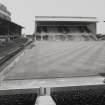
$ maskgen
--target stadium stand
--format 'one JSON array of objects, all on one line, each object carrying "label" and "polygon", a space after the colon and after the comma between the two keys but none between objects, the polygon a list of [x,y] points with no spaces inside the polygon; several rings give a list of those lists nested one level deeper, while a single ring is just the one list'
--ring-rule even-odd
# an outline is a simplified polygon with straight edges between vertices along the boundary
[{"label": "stadium stand", "polygon": [[31,43],[27,38],[23,38],[22,37],[18,38],[14,40],[12,40],[6,41],[1,44],[0,45],[0,71],[2,71],[2,65],[3,65],[14,56],[20,52],[22,50],[29,44]]},{"label": "stadium stand", "polygon": [[[86,41],[90,40],[92,41],[96,41],[99,39],[96,36],[96,27],[97,19],[94,17],[59,17],[43,16],[36,16],[36,22],[35,20],[36,27],[35,32],[36,40],[56,40],[54,41],[58,40],[62,40],[75,41]],[[46,39],[44,38],[47,37]]]},{"label": "stadium stand", "polygon": [[67,89],[62,91],[57,91],[52,93],[52,97],[56,103],[56,105],[105,105],[105,87],[103,86],[95,86],[97,87],[93,86],[94,87],[90,86],[86,86],[88,87],[82,87],[84,88],[80,89],[77,87],[72,87],[72,89],[70,90]]},{"label": "stadium stand", "polygon": [[36,97],[37,99],[37,94],[16,94],[14,95],[4,95],[0,96],[0,105],[34,105],[35,103]]},{"label": "stadium stand", "polygon": [[[89,86],[84,86],[62,87],[56,87],[51,89],[51,95],[56,104],[57,105],[105,105],[105,85],[89,85],[91,86],[87,85]],[[37,105],[36,101],[38,94],[36,93],[29,93],[27,94],[21,94],[5,95],[0,95],[0,105],[35,105],[35,104]]]},{"label": "stadium stand", "polygon": [[89,29],[87,28],[89,27],[84,26],[86,27],[77,27],[75,26],[76,27],[72,26],[68,27],[70,26],[65,26],[59,27],[55,26],[55,27],[46,28],[47,31],[44,31],[46,30],[42,27],[37,27],[42,29],[38,29],[38,33],[36,34],[38,34],[36,39],[39,40],[41,39],[41,36],[43,36],[43,40],[47,40],[48,39],[52,36],[55,36],[55,40],[70,40],[73,41],[71,40],[76,41],[78,40],[81,41],[85,40],[83,41],[94,40],[98,40],[95,34],[94,36]]},{"label": "stadium stand", "polygon": [[3,60],[3,62],[7,60],[4,60],[4,58],[5,57],[10,54],[11,54],[17,50],[22,47],[27,43],[27,39],[23,38],[22,37],[22,29],[23,27],[15,23],[11,20],[11,11],[10,13],[6,6],[0,3],[0,65]]},{"label": "stadium stand", "polygon": [[1,57],[4,56],[14,50],[21,46],[26,44],[27,43],[27,39],[23,38],[20,38],[13,41],[5,42],[0,46],[0,55]]}]

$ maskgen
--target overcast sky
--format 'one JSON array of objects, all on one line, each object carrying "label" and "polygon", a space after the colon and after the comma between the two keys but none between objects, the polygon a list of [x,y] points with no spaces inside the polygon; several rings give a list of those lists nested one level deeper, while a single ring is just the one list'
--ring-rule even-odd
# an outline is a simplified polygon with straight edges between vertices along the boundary
[{"label": "overcast sky", "polygon": [[[11,16],[13,21],[25,27],[25,30],[24,28],[23,33],[33,33],[34,31],[34,24],[35,16],[53,16],[85,16],[98,17],[104,19],[105,19],[105,0],[0,0],[0,2],[4,4],[9,10],[12,14],[12,16]],[[102,28],[102,24],[99,24],[98,27],[98,32],[104,32],[105,24],[104,26],[103,24],[104,28]]]}]

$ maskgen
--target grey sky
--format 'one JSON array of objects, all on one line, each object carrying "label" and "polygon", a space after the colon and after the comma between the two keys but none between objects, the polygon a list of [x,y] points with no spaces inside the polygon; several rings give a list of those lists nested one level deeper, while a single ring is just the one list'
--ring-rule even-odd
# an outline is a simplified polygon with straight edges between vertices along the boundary
[{"label": "grey sky", "polygon": [[[0,2],[7,6],[7,8],[11,11],[12,15],[12,20],[19,24],[24,26],[25,27],[26,27],[23,32],[28,33],[33,33],[34,31],[34,24],[35,16],[39,15],[44,16],[44,15],[57,16],[94,16],[105,19],[105,11],[104,13],[105,7],[105,0],[0,0]],[[102,24],[99,24],[98,27],[98,32],[104,32],[104,29],[102,29]],[[103,26],[105,27],[104,23]]]}]

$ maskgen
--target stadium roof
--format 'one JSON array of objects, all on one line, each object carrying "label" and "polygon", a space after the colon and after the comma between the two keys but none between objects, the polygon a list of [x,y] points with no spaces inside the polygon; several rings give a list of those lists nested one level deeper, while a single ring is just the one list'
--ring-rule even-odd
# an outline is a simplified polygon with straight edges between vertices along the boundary
[{"label": "stadium roof", "polygon": [[76,17],[62,16],[36,16],[35,19],[35,21],[77,21],[81,22],[79,21],[84,22],[98,22],[99,20],[95,17]]}]

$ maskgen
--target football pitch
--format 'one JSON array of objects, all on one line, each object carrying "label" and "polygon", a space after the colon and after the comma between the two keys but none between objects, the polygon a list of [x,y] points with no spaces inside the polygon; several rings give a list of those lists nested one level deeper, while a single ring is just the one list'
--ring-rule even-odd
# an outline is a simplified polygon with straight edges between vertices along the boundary
[{"label": "football pitch", "polygon": [[100,75],[101,73],[105,73],[105,42],[97,41],[76,41],[72,42],[68,41],[39,41],[35,42],[34,41],[33,45],[28,46],[10,65],[3,70],[2,74],[4,78],[4,80],[11,80],[35,79],[39,79],[58,78],[66,78],[91,76]]}]

